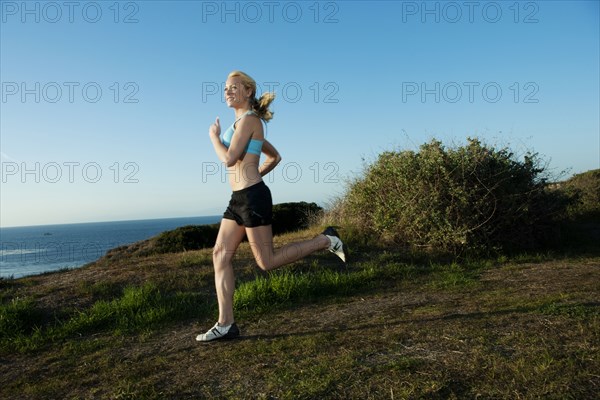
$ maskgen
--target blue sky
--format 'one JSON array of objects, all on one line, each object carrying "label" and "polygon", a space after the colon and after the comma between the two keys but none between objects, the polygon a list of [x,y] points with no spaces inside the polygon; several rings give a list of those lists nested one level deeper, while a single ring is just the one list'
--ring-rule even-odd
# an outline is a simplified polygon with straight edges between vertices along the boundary
[{"label": "blue sky", "polygon": [[262,2],[165,1],[27,2],[2,0],[1,4],[0,65],[2,92],[0,116],[2,177],[0,199],[0,226],[11,226],[210,215],[221,214],[231,192],[208,137],[208,128],[217,115],[227,127],[234,119],[220,92],[227,73],[238,68],[253,76],[261,88],[276,90],[275,117],[268,125],[268,137],[283,155],[283,162],[266,180],[273,192],[274,202],[313,201],[325,206],[344,191],[345,183],[384,150],[413,149],[435,137],[450,145],[476,136],[495,146],[509,145],[518,155],[532,150],[545,157],[552,172],[568,171],[568,175],[600,167],[599,64],[599,6],[597,1],[456,2],[370,1],[282,1]]}]

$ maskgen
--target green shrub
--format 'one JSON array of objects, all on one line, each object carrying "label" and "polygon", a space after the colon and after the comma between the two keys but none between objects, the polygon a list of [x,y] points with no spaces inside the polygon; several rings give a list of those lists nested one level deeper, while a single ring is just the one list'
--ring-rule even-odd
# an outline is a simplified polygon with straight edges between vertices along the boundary
[{"label": "green shrub", "polygon": [[[211,225],[190,225],[164,232],[153,238],[132,244],[118,247],[108,251],[106,255],[108,259],[116,260],[133,256],[147,256],[153,254],[176,253],[214,247],[220,224]],[[314,203],[298,202],[291,202],[273,205],[273,221],[272,226],[274,235],[308,228],[315,218],[321,215],[323,209]]]},{"label": "green shrub", "polygon": [[494,250],[535,248],[551,236],[555,217],[567,206],[560,194],[548,190],[543,168],[537,154],[527,153],[521,162],[508,148],[496,149],[488,147],[476,139],[469,139],[468,144],[462,147],[446,148],[437,139],[422,145],[418,151],[389,151],[382,153],[374,163],[366,167],[363,175],[350,184],[337,212],[340,222],[360,227],[362,233],[381,242],[418,250],[427,249],[443,254],[478,253]]},{"label": "green shrub", "polygon": [[299,202],[290,202],[273,205],[273,220],[272,227],[274,235],[300,230],[308,228],[313,220],[322,213],[323,209],[315,203]]},{"label": "green shrub", "polygon": [[219,228],[218,224],[210,225],[191,225],[178,228],[174,230],[164,232],[158,236],[152,250],[155,253],[174,253],[195,250],[212,247],[216,240]]},{"label": "green shrub", "polygon": [[600,168],[575,175],[566,181],[555,185],[562,191],[572,199],[572,204],[570,204],[566,212],[569,218],[583,220],[600,220]]}]

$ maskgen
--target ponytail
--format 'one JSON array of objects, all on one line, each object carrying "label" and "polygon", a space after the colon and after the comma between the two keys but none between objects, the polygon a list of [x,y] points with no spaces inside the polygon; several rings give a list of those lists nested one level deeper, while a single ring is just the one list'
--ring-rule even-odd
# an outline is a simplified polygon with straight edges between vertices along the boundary
[{"label": "ponytail", "polygon": [[269,106],[275,98],[275,94],[270,92],[266,92],[268,93],[263,93],[259,99],[253,98],[251,102],[251,107],[254,112],[258,117],[267,122],[273,118],[273,111],[269,110]]}]

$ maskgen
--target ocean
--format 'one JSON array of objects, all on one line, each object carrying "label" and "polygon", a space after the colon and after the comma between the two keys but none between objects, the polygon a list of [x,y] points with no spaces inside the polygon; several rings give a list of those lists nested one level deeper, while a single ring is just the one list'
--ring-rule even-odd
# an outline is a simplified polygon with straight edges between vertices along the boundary
[{"label": "ocean", "polygon": [[220,222],[221,216],[206,216],[202,217],[176,218],[145,220],[89,223],[0,228],[0,277],[7,278],[18,278],[68,268],[76,268],[97,260],[109,250],[116,247],[147,239],[164,231],[170,230],[187,225],[202,225]]}]

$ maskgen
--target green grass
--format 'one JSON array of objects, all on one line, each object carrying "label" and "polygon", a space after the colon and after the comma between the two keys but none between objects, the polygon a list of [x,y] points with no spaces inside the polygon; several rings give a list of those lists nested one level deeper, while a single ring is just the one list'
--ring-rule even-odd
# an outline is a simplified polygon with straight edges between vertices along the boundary
[{"label": "green grass", "polygon": [[122,291],[120,285],[108,282],[101,281],[99,282],[94,282],[82,281],[79,285],[79,293],[83,296],[89,296],[102,298],[115,296]]},{"label": "green grass", "polygon": [[250,250],[244,244],[235,260],[236,272],[235,312],[243,336],[241,340],[200,346],[192,338],[215,322],[216,306],[210,252],[204,251],[116,260],[114,265],[100,263],[95,272],[114,267],[100,279],[91,280],[83,270],[20,280],[3,280],[0,302],[0,354],[10,362],[0,367],[0,397],[5,398],[236,398],[266,399],[493,398],[591,398],[598,390],[600,323],[597,277],[598,256],[567,257],[548,253],[455,261],[432,260],[410,257],[396,250],[354,248],[354,260],[346,269],[326,252],[272,273],[257,273],[250,260]]},{"label": "green grass", "polygon": [[0,306],[0,335],[5,338],[30,335],[37,330],[37,327],[44,314],[42,310],[38,309],[32,299],[24,299],[14,298],[7,304]]},{"label": "green grass", "polygon": [[273,273],[267,277],[258,277],[254,280],[242,283],[236,289],[234,300],[234,309],[242,311],[264,312],[278,307],[290,305],[299,301],[306,303],[321,298],[347,295],[357,290],[366,288],[376,278],[376,273],[373,267],[350,273],[342,273],[325,269],[300,273],[295,273],[289,270],[284,270]]},{"label": "green grass", "polygon": [[[34,350],[47,343],[54,342],[70,337],[111,331],[115,335],[126,333],[137,333],[156,328],[165,323],[209,316],[214,303],[209,294],[192,291],[197,287],[206,285],[206,278],[190,284],[191,280],[182,280],[174,274],[161,276],[161,286],[170,289],[167,293],[152,282],[138,286],[129,286],[122,290],[117,285],[103,282],[81,284],[78,292],[96,297],[115,297],[110,300],[97,300],[87,309],[78,311],[65,319],[58,319],[59,310],[53,318],[44,318],[45,312],[37,307],[33,298],[15,299],[0,306],[0,332],[3,338],[0,342],[2,349]],[[382,252],[371,260],[362,263],[350,270],[338,271],[320,267],[317,262],[305,269],[284,269],[238,283],[234,300],[234,309],[248,318],[295,304],[306,304],[324,299],[356,295],[373,287],[424,277],[431,290],[460,290],[478,285],[478,277],[482,270],[490,267],[490,261],[472,261],[462,264],[455,262],[447,264],[432,263],[426,266],[398,262],[390,252]],[[588,316],[597,314],[597,306],[569,305],[552,302],[539,307],[540,312],[553,315]],[[190,256],[182,260],[194,260]],[[181,268],[189,267],[186,262]]]},{"label": "green grass", "polygon": [[131,286],[124,289],[121,296],[109,301],[103,300],[96,301],[90,308],[74,313],[70,318],[63,320],[57,319],[43,326],[39,323],[44,312],[37,307],[32,299],[16,300],[0,307],[0,347],[4,350],[28,351],[37,350],[49,343],[56,342],[69,338],[105,332],[110,332],[115,335],[139,333],[157,328],[166,323],[174,321],[207,315],[212,304],[198,294],[178,292],[167,294],[163,293],[151,282],[138,287]]},{"label": "green grass", "polygon": [[[16,299],[0,306],[0,348],[6,351],[35,351],[46,345],[69,338],[108,332],[115,335],[139,333],[157,328],[167,323],[209,316],[215,305],[214,298],[209,292],[195,291],[200,287],[206,287],[208,280],[204,274],[196,274],[183,280],[180,273],[165,273],[160,276],[160,288],[156,283],[148,282],[138,286],[128,286],[123,289],[117,284],[105,282],[79,283],[78,294],[91,296],[95,300],[90,307],[74,312],[66,307],[57,310],[50,316],[37,306],[34,298]],[[401,282],[418,276],[428,275],[428,281],[431,287],[440,289],[465,287],[474,283],[475,274],[470,266],[462,266],[456,263],[445,265],[436,264],[425,267],[398,262],[387,252],[382,252],[371,260],[359,264],[351,270],[334,270],[320,266],[316,261],[307,268],[281,270],[238,283],[234,299],[234,309],[248,319],[271,310],[288,307],[293,304],[306,304],[324,299],[355,295],[368,290],[375,286]],[[189,268],[186,263],[179,268]],[[189,256],[182,260],[194,260]]]},{"label": "green grass", "polygon": [[578,320],[587,320],[591,318],[596,318],[600,317],[600,303],[596,302],[594,303],[572,304],[566,304],[559,301],[554,301],[541,305],[539,308],[539,312],[547,315],[560,316],[566,316]]}]

